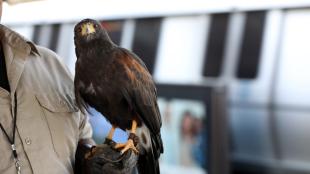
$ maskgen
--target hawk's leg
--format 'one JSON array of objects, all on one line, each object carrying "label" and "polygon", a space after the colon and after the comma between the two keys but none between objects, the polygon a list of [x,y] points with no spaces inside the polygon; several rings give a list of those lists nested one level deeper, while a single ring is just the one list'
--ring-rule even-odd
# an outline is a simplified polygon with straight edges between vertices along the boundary
[{"label": "hawk's leg", "polygon": [[113,140],[113,136],[116,128],[118,127],[114,125],[112,125],[112,127],[109,132],[107,137],[105,139],[104,144],[107,144],[113,147],[114,147],[115,143]]},{"label": "hawk's leg", "polygon": [[107,139],[112,140],[116,127],[117,126],[112,125],[112,127],[109,132],[107,138]]},{"label": "hawk's leg", "polygon": [[[133,138],[134,137],[130,136],[125,144],[117,143],[115,146],[116,149],[123,149],[121,150],[121,154],[122,154],[129,150],[130,149],[132,149],[134,153],[138,154],[140,152],[136,149]],[[136,120],[133,120],[132,123],[132,127],[130,133],[131,134],[135,134],[136,132],[137,124]]]}]

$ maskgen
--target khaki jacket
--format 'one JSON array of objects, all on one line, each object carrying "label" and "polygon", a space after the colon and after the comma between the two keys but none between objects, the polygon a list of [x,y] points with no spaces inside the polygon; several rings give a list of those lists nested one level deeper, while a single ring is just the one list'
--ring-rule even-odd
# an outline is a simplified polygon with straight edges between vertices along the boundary
[{"label": "khaki jacket", "polygon": [[[16,92],[17,98],[17,118],[16,147],[21,166],[21,174],[62,174],[73,173],[73,168],[77,144],[80,139],[87,138],[91,138],[92,132],[90,125],[86,117],[78,111],[74,101],[74,89],[72,77],[68,70],[60,61],[56,54],[48,49],[36,46],[19,35],[2,25],[0,25],[0,37],[3,47],[10,86],[10,93],[0,87],[0,121],[11,138],[12,136],[13,117],[11,112],[14,106],[14,92]],[[0,129],[0,174],[16,174],[16,170],[10,144]]]}]

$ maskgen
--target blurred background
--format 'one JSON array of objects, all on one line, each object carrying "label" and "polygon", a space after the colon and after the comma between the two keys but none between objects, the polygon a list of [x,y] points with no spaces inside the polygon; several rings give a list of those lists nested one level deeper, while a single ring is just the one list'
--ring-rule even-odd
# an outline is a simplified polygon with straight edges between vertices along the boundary
[{"label": "blurred background", "polygon": [[[73,74],[76,60],[73,41],[73,28],[76,23],[85,18],[93,18],[99,20],[108,31],[113,41],[117,44],[133,51],[145,62],[157,85],[159,95],[158,99],[163,121],[162,131],[165,153],[160,157],[162,174],[200,174],[204,173],[219,174],[300,174],[310,173],[310,46],[310,1],[290,0],[249,0],[245,1],[211,0],[167,0],[149,1],[135,0],[129,1],[113,0],[48,0],[20,2],[16,0],[12,0],[4,4],[1,23],[10,27],[35,43],[49,48],[57,53]],[[94,129],[94,138],[98,143],[102,143],[110,127],[101,115],[93,110],[90,119]],[[118,141],[126,141],[127,133],[118,129],[114,139]]]}]

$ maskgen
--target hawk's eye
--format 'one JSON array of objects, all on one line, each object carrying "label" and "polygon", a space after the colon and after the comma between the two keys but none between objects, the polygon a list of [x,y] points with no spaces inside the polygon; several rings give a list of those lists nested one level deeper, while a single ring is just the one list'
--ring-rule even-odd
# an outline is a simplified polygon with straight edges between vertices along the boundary
[{"label": "hawk's eye", "polygon": [[82,28],[80,26],[77,30],[78,33],[81,33],[82,32]]}]

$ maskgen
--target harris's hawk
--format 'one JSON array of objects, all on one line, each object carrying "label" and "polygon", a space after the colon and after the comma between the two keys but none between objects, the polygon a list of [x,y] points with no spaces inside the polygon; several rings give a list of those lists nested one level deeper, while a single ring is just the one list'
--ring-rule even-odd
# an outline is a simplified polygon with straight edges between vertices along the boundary
[{"label": "harris's hawk", "polygon": [[[109,133],[107,138],[111,140],[116,127],[125,130],[130,130],[128,141],[124,144],[117,143],[115,147],[123,153],[130,149],[139,154],[138,167],[139,173],[144,174],[160,174],[158,159],[163,150],[163,146],[160,131],[162,123],[160,113],[158,108],[156,88],[153,79],[142,60],[136,55],[130,51],[114,44],[109,37],[107,31],[101,26],[99,22],[91,19],[84,19],[75,26],[74,30],[75,36],[74,35],[75,49],[77,58],[75,70],[75,77],[74,81],[76,101],[78,106],[81,110],[87,110],[88,106],[95,108],[98,111],[112,124],[112,128]],[[138,145],[136,149],[134,141],[134,137],[139,137]]]}]

